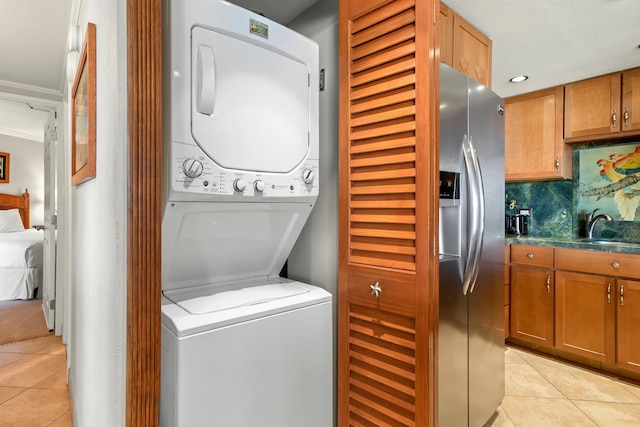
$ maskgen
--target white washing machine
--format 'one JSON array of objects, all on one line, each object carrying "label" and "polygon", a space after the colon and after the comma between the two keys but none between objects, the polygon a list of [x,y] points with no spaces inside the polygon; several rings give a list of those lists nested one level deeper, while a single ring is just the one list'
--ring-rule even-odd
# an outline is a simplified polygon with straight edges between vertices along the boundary
[{"label": "white washing machine", "polygon": [[164,207],[162,227],[162,370],[160,416],[161,426],[288,427],[333,425],[332,297],[326,290],[278,276],[318,196],[318,44],[266,18],[221,0],[165,0],[164,43]]}]

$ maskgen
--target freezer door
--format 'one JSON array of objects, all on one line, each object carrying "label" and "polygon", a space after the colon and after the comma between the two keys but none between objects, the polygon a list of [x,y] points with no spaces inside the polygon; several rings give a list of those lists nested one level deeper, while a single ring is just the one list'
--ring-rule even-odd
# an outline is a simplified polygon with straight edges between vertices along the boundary
[{"label": "freezer door", "polygon": [[440,200],[441,250],[439,280],[439,319],[438,368],[439,372],[438,389],[439,408],[438,423],[439,427],[453,427],[468,426],[468,377],[467,298],[463,291],[462,280],[468,247],[468,239],[461,236],[466,236],[466,211],[468,194],[466,170],[463,165],[462,142],[468,135],[467,95],[468,77],[445,66],[440,67],[440,170],[459,174],[460,188],[459,203],[453,203],[449,200]]}]

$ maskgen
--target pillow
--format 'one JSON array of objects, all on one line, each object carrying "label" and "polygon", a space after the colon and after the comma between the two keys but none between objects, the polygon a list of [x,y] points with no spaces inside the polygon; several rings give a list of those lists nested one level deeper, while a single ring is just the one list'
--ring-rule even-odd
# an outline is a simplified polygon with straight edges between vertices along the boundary
[{"label": "pillow", "polygon": [[12,209],[8,210],[0,210],[0,232],[17,232],[25,230],[22,221],[20,214],[18,209]]}]

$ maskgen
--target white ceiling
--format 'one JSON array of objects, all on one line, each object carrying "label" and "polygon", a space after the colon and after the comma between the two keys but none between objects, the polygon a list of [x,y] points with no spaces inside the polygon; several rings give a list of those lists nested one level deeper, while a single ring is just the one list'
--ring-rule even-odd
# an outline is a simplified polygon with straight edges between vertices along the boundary
[{"label": "white ceiling", "polygon": [[[30,97],[39,94],[43,97],[50,99],[52,95],[60,94],[66,73],[65,66],[72,0],[0,0],[0,56],[2,63],[0,67],[0,85],[4,91],[24,94],[27,90]],[[42,142],[47,112],[29,108],[26,102],[22,102],[23,97],[0,93],[0,133],[28,140]]]},{"label": "white ceiling", "polygon": [[[640,66],[640,0],[447,0],[447,4],[490,38],[493,43],[492,89],[501,96],[506,97],[572,82],[616,71]],[[509,78],[520,74],[529,75],[529,80],[519,84],[508,83]]]},{"label": "white ceiling", "polygon": [[[493,40],[493,88],[499,95],[506,97],[620,70],[640,66],[640,0],[445,0],[447,4]],[[49,95],[60,92],[66,73],[64,68],[71,11],[73,0],[1,0],[0,25],[0,86],[35,90]],[[271,19],[285,24],[314,4],[316,0],[232,0],[237,4],[250,9],[258,9]],[[11,114],[22,114],[16,106],[4,107],[0,98],[0,133],[13,132],[28,134],[41,131],[43,124],[42,114],[36,112],[32,128]],[[528,81],[517,85],[507,82],[510,77],[523,73],[530,77]],[[30,111],[24,111],[25,117],[29,117]]]}]

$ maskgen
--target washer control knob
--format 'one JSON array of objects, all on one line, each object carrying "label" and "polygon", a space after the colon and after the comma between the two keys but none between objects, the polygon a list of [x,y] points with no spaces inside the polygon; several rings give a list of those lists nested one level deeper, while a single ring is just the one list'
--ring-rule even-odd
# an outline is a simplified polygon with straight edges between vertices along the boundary
[{"label": "washer control knob", "polygon": [[183,163],[182,167],[184,172],[187,177],[192,178],[196,178],[203,174],[203,164],[199,160],[191,158],[187,158]]},{"label": "washer control knob", "polygon": [[247,186],[247,184],[245,180],[241,179],[236,179],[233,184],[233,187],[236,192],[240,192],[241,193],[245,191]]},{"label": "washer control knob", "polygon": [[307,169],[309,168],[302,170],[302,179],[305,184],[310,184],[313,182],[314,178],[314,173],[312,169]]},{"label": "washer control knob", "polygon": [[263,192],[266,186],[264,182],[261,180],[256,180],[254,183],[254,187],[257,192]]}]

